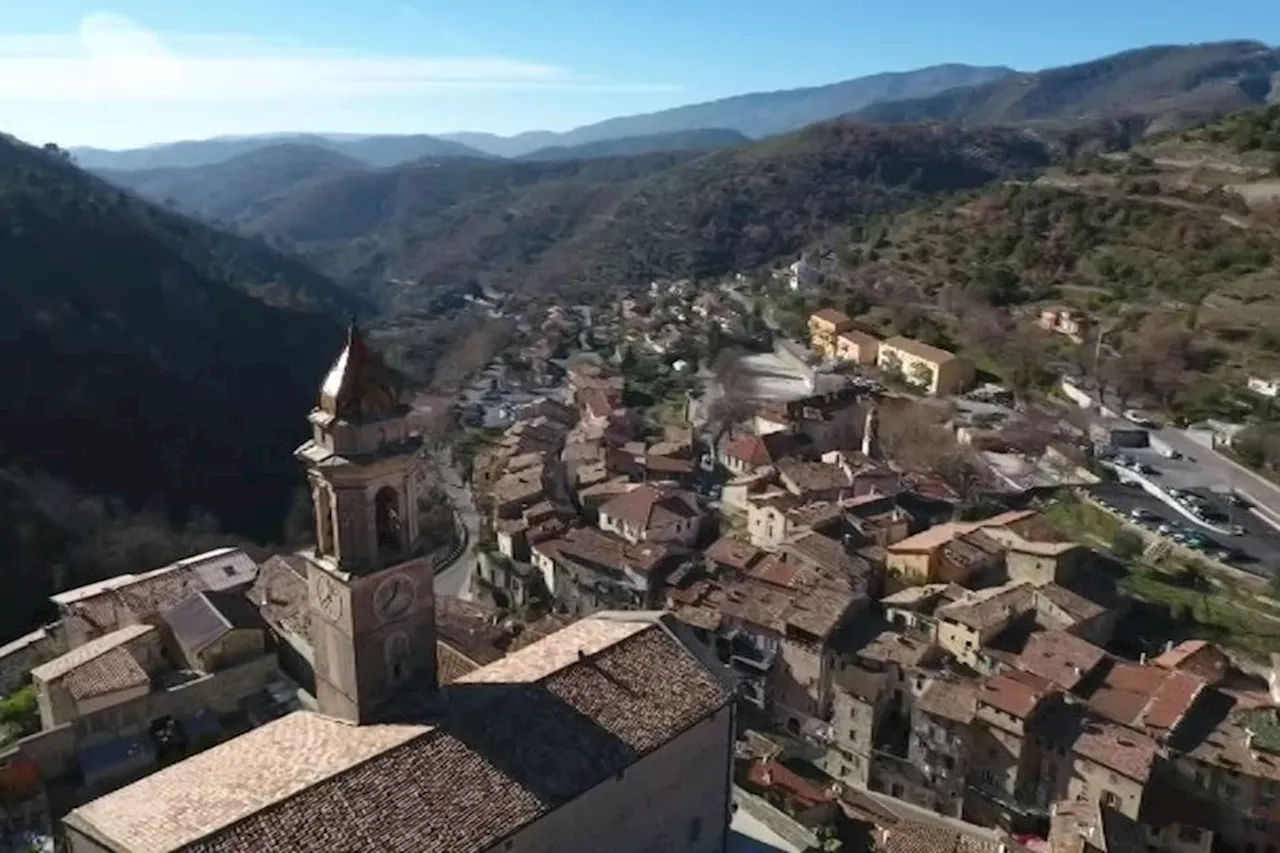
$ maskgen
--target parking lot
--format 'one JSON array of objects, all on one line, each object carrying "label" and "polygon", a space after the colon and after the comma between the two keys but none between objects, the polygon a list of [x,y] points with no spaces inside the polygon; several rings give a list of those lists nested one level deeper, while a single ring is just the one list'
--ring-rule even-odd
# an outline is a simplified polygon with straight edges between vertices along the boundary
[{"label": "parking lot", "polygon": [[1171,532],[1196,533],[1208,540],[1204,551],[1215,556],[1218,551],[1231,552],[1229,556],[1219,557],[1222,561],[1259,575],[1270,576],[1280,567],[1280,532],[1260,519],[1246,508],[1233,505],[1222,492],[1203,487],[1187,487],[1161,482],[1176,488],[1183,488],[1203,501],[1206,517],[1214,526],[1237,528],[1241,534],[1227,536],[1198,524],[1137,486],[1109,483],[1098,484],[1089,489],[1095,498],[1129,517],[1136,510],[1150,514],[1147,519],[1135,522],[1155,532],[1165,525]]},{"label": "parking lot", "polygon": [[1219,470],[1203,465],[1199,459],[1189,456],[1172,459],[1166,457],[1153,448],[1121,448],[1119,453],[1149,467],[1150,471],[1146,472],[1154,481],[1167,488],[1192,490],[1203,489],[1222,491],[1231,491],[1233,483],[1224,482]]}]

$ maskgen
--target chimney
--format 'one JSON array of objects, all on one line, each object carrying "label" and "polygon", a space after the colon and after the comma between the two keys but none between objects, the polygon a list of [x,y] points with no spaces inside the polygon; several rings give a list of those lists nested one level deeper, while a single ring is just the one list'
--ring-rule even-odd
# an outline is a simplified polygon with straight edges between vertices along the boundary
[{"label": "chimney", "polygon": [[1165,652],[1167,653],[1172,650],[1174,645],[1172,640],[1167,640],[1165,646]]},{"label": "chimney", "polygon": [[1147,661],[1147,655],[1145,651],[1140,654],[1140,665],[1145,665]]}]

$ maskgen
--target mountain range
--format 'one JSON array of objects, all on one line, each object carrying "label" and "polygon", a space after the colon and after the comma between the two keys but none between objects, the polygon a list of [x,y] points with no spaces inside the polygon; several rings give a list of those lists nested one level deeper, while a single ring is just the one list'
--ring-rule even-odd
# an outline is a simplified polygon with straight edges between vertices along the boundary
[{"label": "mountain range", "polygon": [[505,137],[479,133],[446,134],[441,137],[497,156],[516,157],[541,148],[578,146],[603,140],[715,128],[732,130],[753,139],[786,133],[814,123],[853,113],[873,103],[923,97],[956,88],[985,83],[1014,73],[1012,69],[1001,67],[977,67],[959,64],[945,64],[904,72],[881,73],[821,86],[746,94],[647,114],[615,118],[560,133],[536,131]]},{"label": "mountain range", "polygon": [[[77,148],[71,149],[79,164],[91,170],[127,170],[206,166],[258,149],[285,143],[314,145],[342,154],[375,168],[425,158],[481,156],[522,157],[542,150],[551,159],[561,159],[563,149],[625,138],[666,137],[673,143],[685,132],[718,133],[733,131],[745,138],[757,138],[792,131],[809,124],[847,114],[877,101],[928,96],[956,87],[986,82],[1014,72],[1009,69],[948,64],[912,71],[873,75],[824,86],[742,95],[650,114],[611,119],[565,132],[533,131],[507,137],[481,133],[462,133],[426,136],[275,135],[179,142],[123,151]],[[616,153],[639,153],[643,143],[634,143]]]},{"label": "mountain range", "polygon": [[142,148],[116,151],[87,147],[78,147],[70,149],[78,164],[90,170],[142,170],[209,166],[267,147],[286,145],[316,147],[347,157],[366,166],[383,167],[427,157],[473,157],[486,156],[480,151],[457,142],[427,135],[388,135],[366,136],[311,134],[272,134],[263,136],[231,137],[160,144]]},{"label": "mountain range", "polygon": [[[218,140],[115,153],[100,175],[85,172],[94,155],[37,149],[0,137],[0,249],[6,261],[0,355],[22,366],[0,399],[0,518],[0,545],[21,577],[48,591],[47,565],[67,565],[74,579],[135,566],[68,557],[71,541],[99,553],[63,521],[67,507],[35,510],[27,486],[10,487],[19,466],[23,484],[54,476],[71,503],[88,491],[137,509],[160,497],[173,517],[202,506],[237,533],[272,542],[299,479],[290,452],[301,437],[318,378],[340,339],[339,317],[378,314],[373,333],[395,361],[426,379],[476,317],[462,296],[481,286],[507,293],[512,301],[608,301],[628,287],[666,276],[710,277],[767,268],[818,242],[902,212],[900,270],[924,261],[906,236],[929,225],[940,198],[971,190],[1033,180],[1053,163],[1122,149],[1149,134],[1276,99],[1277,52],[1254,42],[1144,49],[1036,74],[945,66],[974,84],[955,90],[957,76],[927,68],[918,79],[882,74],[875,91],[917,96],[905,101],[866,103],[873,87],[846,85],[751,96],[618,122],[575,138],[525,138],[517,157],[431,137],[280,137]],[[965,252],[962,207],[927,253],[939,281],[958,279],[1030,238],[991,236],[981,254]],[[1280,130],[1249,119],[1211,136],[1213,146],[1249,144],[1264,170]],[[1045,206],[1044,222],[1058,218],[1095,240],[1087,192]],[[1131,281],[1146,255],[1130,253],[1117,262]],[[878,238],[858,251],[886,255]],[[1022,270],[1057,269],[1021,258]],[[1132,219],[1144,206],[1126,202],[1122,212]],[[1250,296],[1278,302],[1273,291]]]},{"label": "mountain range", "polygon": [[1042,121],[1061,121],[1124,115],[1159,117],[1152,130],[1176,129],[1223,114],[1280,99],[1280,51],[1254,41],[1231,41],[1185,46],[1154,46],[1124,52],[1094,61],[1027,74],[1013,74],[976,86],[959,88],[919,98],[877,103],[864,108],[859,115],[871,120],[893,122],[952,121],[974,124],[1009,124]]}]

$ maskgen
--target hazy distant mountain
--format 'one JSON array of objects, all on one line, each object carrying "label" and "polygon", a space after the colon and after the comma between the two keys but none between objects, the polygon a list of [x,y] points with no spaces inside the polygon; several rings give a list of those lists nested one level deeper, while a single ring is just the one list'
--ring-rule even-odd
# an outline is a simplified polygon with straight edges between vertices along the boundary
[{"label": "hazy distant mountain", "polygon": [[308,134],[281,134],[249,137],[228,137],[163,144],[137,149],[114,151],[86,147],[70,149],[78,164],[90,170],[134,170],[207,166],[258,150],[283,144],[309,145],[346,156],[372,167],[392,166],[426,157],[472,157],[485,156],[481,151],[456,142],[426,135],[389,135],[365,136]]},{"label": "hazy distant mountain", "polygon": [[733,130],[718,128],[711,128],[652,135],[620,138],[573,146],[553,146],[536,150],[517,158],[523,160],[559,160],[590,159],[615,156],[627,156],[664,151],[692,151],[707,150],[741,144],[751,141],[749,137]]},{"label": "hazy distant mountain", "polygon": [[1009,76],[982,85],[948,91],[928,97],[873,104],[859,111],[859,116],[887,122],[956,121],[972,124],[1011,124],[1038,121],[1075,121],[1121,115],[1147,116],[1160,119],[1152,129],[1167,130],[1280,98],[1280,51],[1250,40],[1179,46],[1155,46],[1128,51],[1081,64]]},{"label": "hazy distant mountain", "polygon": [[609,139],[655,135],[708,128],[726,128],[756,138],[789,132],[813,123],[848,114],[876,102],[931,96],[954,88],[981,84],[1013,74],[1012,69],[1001,67],[979,67],[957,64],[948,64],[904,72],[883,73],[822,86],[747,94],[646,114],[615,118],[562,133],[535,131],[508,137],[478,133],[443,134],[440,138],[457,142],[497,156],[516,157],[550,146],[574,146]]},{"label": "hazy distant mountain", "polygon": [[187,212],[212,221],[234,219],[258,201],[312,179],[363,170],[367,168],[360,160],[314,145],[294,143],[284,143],[254,150],[217,163],[193,167],[134,170],[99,170],[100,175],[157,203],[171,204]]}]

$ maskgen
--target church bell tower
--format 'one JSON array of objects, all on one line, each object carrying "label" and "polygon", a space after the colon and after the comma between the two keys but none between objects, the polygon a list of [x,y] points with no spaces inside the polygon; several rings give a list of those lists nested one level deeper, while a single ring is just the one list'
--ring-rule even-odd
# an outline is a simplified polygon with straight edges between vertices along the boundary
[{"label": "church bell tower", "polygon": [[308,597],[318,705],[322,713],[359,724],[380,720],[401,700],[431,700],[437,689],[433,564],[426,558],[418,523],[419,488],[424,475],[422,439],[408,428],[409,407],[403,404],[394,377],[352,322],[345,345],[322,383],[317,407],[309,414],[313,437],[294,453],[306,467],[315,512],[316,544],[308,558]]}]

